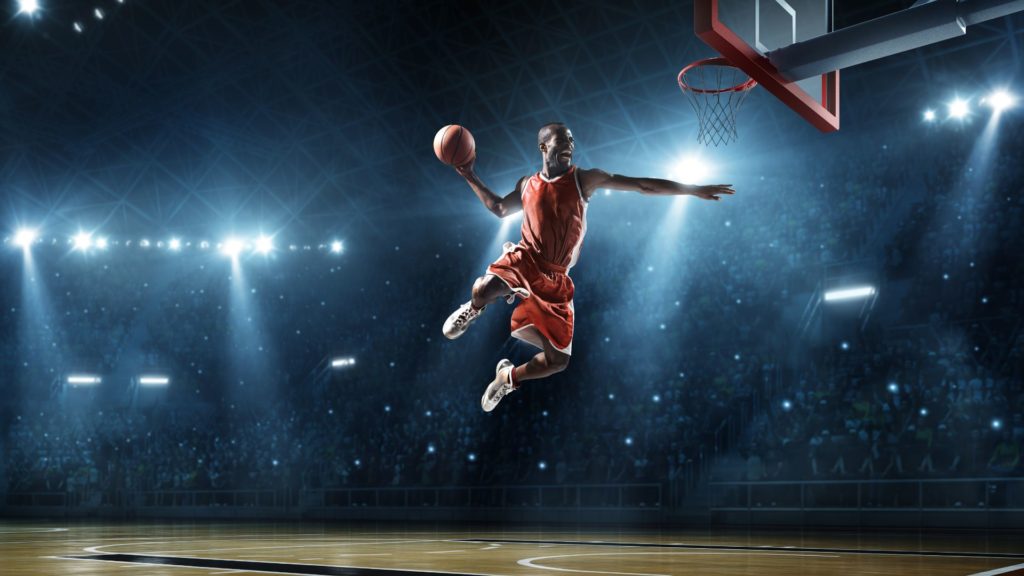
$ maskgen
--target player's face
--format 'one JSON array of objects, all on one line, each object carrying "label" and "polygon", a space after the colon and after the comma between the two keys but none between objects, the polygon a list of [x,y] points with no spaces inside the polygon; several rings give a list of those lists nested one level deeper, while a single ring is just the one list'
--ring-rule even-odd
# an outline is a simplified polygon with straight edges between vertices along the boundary
[{"label": "player's face", "polygon": [[541,145],[541,149],[544,154],[545,164],[550,168],[557,168],[561,171],[567,170],[571,166],[574,150],[574,142],[572,134],[569,129],[560,127],[551,131],[547,140]]}]

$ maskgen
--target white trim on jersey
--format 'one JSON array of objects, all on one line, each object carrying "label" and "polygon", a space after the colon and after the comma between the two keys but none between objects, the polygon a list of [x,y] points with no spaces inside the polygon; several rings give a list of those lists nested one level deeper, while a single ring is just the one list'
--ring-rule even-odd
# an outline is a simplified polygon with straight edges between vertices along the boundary
[{"label": "white trim on jersey", "polygon": [[577,167],[574,171],[574,177],[581,200],[586,204],[590,203],[585,197],[582,192],[582,187],[579,178],[579,170]]},{"label": "white trim on jersey", "polygon": [[583,206],[582,227],[579,239],[571,252],[571,258],[566,271],[567,274],[576,263],[578,259],[580,251],[587,229],[587,212],[589,205],[589,201],[585,200],[579,180],[579,169],[575,168],[574,173],[578,193]]},{"label": "white trim on jersey", "polygon": [[[552,183],[557,181],[567,174],[568,172],[559,175],[559,176],[549,179],[544,176],[542,172],[538,172],[537,175],[544,181],[548,183]],[[577,184],[578,186],[578,179]]]}]

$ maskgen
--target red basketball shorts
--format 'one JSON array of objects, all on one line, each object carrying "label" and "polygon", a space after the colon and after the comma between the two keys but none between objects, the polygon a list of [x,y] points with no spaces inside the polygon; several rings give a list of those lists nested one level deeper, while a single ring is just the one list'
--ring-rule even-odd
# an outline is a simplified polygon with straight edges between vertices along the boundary
[{"label": "red basketball shorts", "polygon": [[554,348],[566,354],[571,354],[574,318],[573,302],[574,284],[563,268],[542,261],[539,256],[516,244],[505,242],[504,253],[488,267],[487,273],[499,277],[512,291],[510,301],[517,296],[521,298],[511,317],[512,336],[543,349],[543,338],[550,342]]}]

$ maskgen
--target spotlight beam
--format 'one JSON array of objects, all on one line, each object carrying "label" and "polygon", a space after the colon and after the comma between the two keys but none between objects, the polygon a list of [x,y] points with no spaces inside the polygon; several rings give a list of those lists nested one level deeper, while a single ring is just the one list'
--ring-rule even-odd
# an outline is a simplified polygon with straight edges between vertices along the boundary
[{"label": "spotlight beam", "polygon": [[950,118],[959,119],[965,118],[969,112],[969,107],[968,102],[959,98],[955,98],[948,106],[949,114]]},{"label": "spotlight beam", "polygon": [[26,249],[30,247],[32,243],[34,243],[38,237],[38,233],[37,230],[30,228],[21,228],[16,233],[14,239],[15,244],[20,247]]},{"label": "spotlight beam", "polygon": [[19,8],[18,14],[25,14],[30,16],[37,12],[39,8],[38,0],[19,0],[18,4]]},{"label": "spotlight beam", "polygon": [[996,90],[985,99],[984,103],[988,105],[996,115],[1009,108],[1013,107],[1016,102],[1016,98],[1011,94],[1005,90]]},{"label": "spotlight beam", "polygon": [[223,254],[234,259],[238,257],[244,246],[243,242],[236,238],[227,238],[221,246],[221,250]]},{"label": "spotlight beam", "polygon": [[91,248],[93,243],[91,234],[84,232],[79,232],[73,239],[73,244],[75,249],[81,251],[85,251]]}]

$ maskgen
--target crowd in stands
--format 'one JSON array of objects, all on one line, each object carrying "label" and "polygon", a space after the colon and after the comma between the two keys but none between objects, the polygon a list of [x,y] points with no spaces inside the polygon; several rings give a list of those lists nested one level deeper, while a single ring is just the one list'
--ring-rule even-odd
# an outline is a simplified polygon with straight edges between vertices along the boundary
[{"label": "crowd in stands", "polygon": [[742,453],[746,465],[729,476],[751,480],[792,479],[924,478],[1014,476],[1024,471],[1021,454],[1024,443],[1024,336],[1021,323],[1024,306],[1024,266],[1018,252],[1024,240],[1024,200],[1020,195],[1021,167],[1012,160],[1022,141],[1019,135],[1007,135],[1006,147],[989,158],[970,156],[967,149],[942,149],[922,173],[926,194],[915,198],[894,233],[883,236],[885,276],[890,285],[906,284],[894,325],[844,350],[833,346],[813,351],[816,361],[794,369],[790,386],[776,392],[771,409],[755,420]]}]

